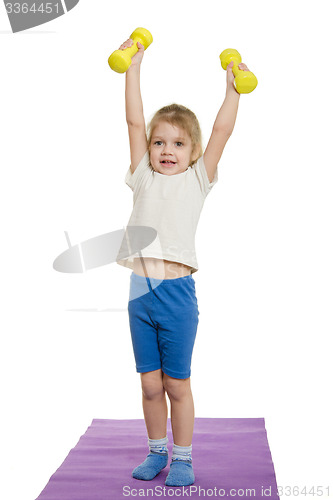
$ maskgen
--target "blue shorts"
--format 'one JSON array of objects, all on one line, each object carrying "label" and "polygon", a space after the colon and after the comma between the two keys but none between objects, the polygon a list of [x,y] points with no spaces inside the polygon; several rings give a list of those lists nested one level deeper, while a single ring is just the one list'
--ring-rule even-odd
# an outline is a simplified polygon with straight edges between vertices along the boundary
[{"label": "blue shorts", "polygon": [[129,321],[137,372],[143,373],[159,369],[171,377],[182,379],[190,377],[192,353],[196,335],[199,318],[199,314],[195,288],[195,282],[192,275],[173,279],[161,279],[143,277],[132,272],[130,279],[130,293],[128,305]]}]

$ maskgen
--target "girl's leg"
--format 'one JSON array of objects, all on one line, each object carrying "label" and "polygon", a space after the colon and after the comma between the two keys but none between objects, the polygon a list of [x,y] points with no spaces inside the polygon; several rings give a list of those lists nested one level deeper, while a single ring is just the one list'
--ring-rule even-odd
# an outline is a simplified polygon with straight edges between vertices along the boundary
[{"label": "girl's leg", "polygon": [[190,446],[192,442],[194,423],[194,405],[190,382],[190,378],[184,379],[179,379],[173,378],[163,373],[163,384],[171,403],[171,421],[174,443],[180,446]]},{"label": "girl's leg", "polygon": [[168,464],[167,435],[167,414],[168,412],[165,394],[165,390],[163,386],[162,372],[161,369],[141,374],[142,394],[143,409],[149,441],[149,453],[145,461],[133,470],[132,475],[135,479],[148,480],[152,479]]},{"label": "girl's leg", "polygon": [[165,482],[166,486],[187,486],[193,484],[195,478],[192,465],[192,442],[194,423],[194,406],[192,393],[190,383],[190,378],[184,379],[176,379],[164,374],[163,379],[164,386],[168,394],[171,404],[171,421],[174,441],[172,461],[170,466],[170,470]]},{"label": "girl's leg", "polygon": [[165,389],[163,385],[162,370],[157,370],[145,373],[141,373],[142,397],[143,410],[148,436],[151,439],[161,439],[167,435],[167,421],[168,411],[165,393]]}]

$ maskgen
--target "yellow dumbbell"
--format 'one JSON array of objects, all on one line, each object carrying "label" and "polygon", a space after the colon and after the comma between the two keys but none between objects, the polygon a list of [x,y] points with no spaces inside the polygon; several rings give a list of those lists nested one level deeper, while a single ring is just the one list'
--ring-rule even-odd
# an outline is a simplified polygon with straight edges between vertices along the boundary
[{"label": "yellow dumbbell", "polygon": [[240,53],[237,50],[228,48],[224,50],[220,55],[221,64],[224,70],[226,70],[228,65],[231,61],[235,61],[232,68],[233,73],[235,77],[234,82],[234,87],[238,93],[249,93],[253,91],[256,87],[258,82],[256,76],[252,72],[248,71],[244,71],[240,70],[238,66],[242,61]]},{"label": "yellow dumbbell", "polygon": [[137,42],[139,42],[143,45],[146,50],[153,40],[152,34],[146,29],[142,28],[138,28],[129,36],[134,42],[132,46],[123,50],[117,50],[113,52],[110,56],[108,60],[111,69],[119,73],[125,73],[130,66],[132,62],[131,58],[138,52]]}]

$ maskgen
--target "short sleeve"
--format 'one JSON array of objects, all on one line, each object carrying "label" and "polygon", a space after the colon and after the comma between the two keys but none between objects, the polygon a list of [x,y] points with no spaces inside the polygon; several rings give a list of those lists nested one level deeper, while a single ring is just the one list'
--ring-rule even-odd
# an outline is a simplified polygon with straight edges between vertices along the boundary
[{"label": "short sleeve", "polygon": [[215,184],[217,183],[218,179],[218,170],[217,168],[213,179],[211,183],[209,180],[208,176],[204,162],[203,156],[201,156],[196,163],[192,167],[195,171],[197,179],[199,183],[201,190],[205,197],[206,196],[207,196],[210,191]]},{"label": "short sleeve", "polygon": [[134,191],[141,181],[147,171],[149,174],[151,171],[149,153],[147,150],[146,152],[142,159],[139,163],[134,172],[133,174],[129,166],[129,168],[126,174],[125,179],[125,183]]}]

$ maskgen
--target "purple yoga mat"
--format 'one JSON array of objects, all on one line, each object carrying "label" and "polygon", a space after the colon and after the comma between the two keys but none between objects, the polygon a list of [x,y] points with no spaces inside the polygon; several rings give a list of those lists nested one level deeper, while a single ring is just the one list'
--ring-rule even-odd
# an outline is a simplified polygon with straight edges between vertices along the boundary
[{"label": "purple yoga mat", "polygon": [[[144,420],[117,420],[95,419],[60,467],[54,474],[37,500],[120,500],[126,498],[167,498],[174,497],[198,499],[208,497],[213,498],[232,497],[236,499],[247,497],[278,499],[274,468],[268,444],[264,418],[196,418],[194,427],[192,459],[196,479],[194,485],[183,487],[167,487],[164,483],[169,470],[169,465],[151,481],[143,481],[132,478],[131,473],[134,468],[145,459],[148,453],[147,435]],[[170,420],[168,420],[169,464],[171,460],[172,440]]]}]

